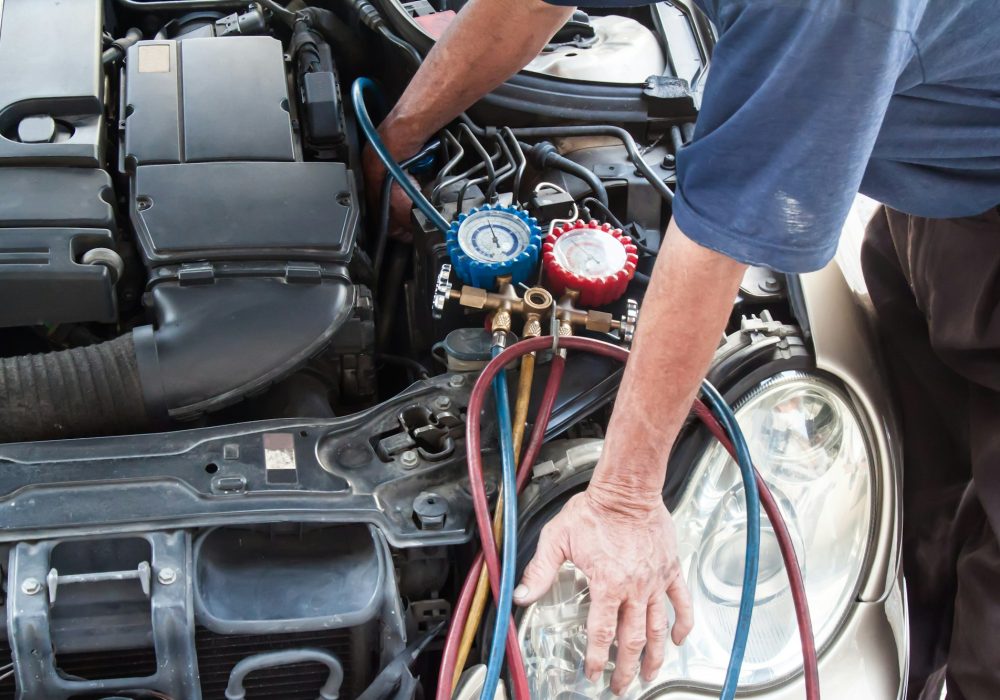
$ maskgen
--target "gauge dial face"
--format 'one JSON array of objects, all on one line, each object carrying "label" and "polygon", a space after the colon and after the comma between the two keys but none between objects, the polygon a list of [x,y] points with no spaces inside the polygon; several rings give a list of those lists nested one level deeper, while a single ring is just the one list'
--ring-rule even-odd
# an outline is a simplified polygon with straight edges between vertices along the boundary
[{"label": "gauge dial face", "polygon": [[527,222],[515,215],[508,212],[491,210],[483,210],[470,215],[460,225],[457,236],[460,249],[469,257],[477,261],[487,263],[500,263],[514,258],[530,245],[531,229]]},{"label": "gauge dial face", "polygon": [[620,241],[600,229],[583,228],[567,232],[556,240],[552,249],[556,262],[568,271],[581,277],[590,278],[600,278],[615,274],[624,268],[627,262],[627,251]]}]

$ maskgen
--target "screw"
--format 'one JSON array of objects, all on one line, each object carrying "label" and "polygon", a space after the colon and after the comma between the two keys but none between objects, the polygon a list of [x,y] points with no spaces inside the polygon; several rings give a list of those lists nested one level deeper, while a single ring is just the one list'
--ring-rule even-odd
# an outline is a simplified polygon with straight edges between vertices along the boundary
[{"label": "screw", "polygon": [[147,210],[151,207],[152,203],[150,199],[146,197],[137,197],[136,200],[136,206],[139,211],[143,211]]},{"label": "screw", "polygon": [[405,468],[412,468],[418,465],[419,460],[419,456],[415,450],[405,450],[400,456],[400,463]]},{"label": "screw", "polygon": [[177,573],[173,568],[165,567],[160,569],[157,576],[157,580],[164,585],[169,585],[173,583],[177,580]]},{"label": "screw", "polygon": [[454,388],[458,388],[463,386],[465,382],[464,376],[460,374],[455,374],[450,377],[449,381],[449,385]]},{"label": "screw", "polygon": [[24,594],[31,596],[35,595],[41,592],[43,587],[40,581],[34,578],[26,578],[22,584],[21,589]]},{"label": "screw", "polygon": [[448,410],[451,406],[451,399],[447,396],[442,395],[437,397],[434,402],[435,407],[441,410]]}]

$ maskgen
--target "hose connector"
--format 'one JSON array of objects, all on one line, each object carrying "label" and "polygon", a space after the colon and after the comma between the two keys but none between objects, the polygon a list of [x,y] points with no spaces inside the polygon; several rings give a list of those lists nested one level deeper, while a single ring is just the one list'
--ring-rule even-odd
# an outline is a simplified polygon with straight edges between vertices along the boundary
[{"label": "hose connector", "polygon": [[378,10],[372,3],[367,0],[348,0],[348,4],[357,12],[360,20],[366,27],[376,32],[381,32],[385,25],[385,21]]}]

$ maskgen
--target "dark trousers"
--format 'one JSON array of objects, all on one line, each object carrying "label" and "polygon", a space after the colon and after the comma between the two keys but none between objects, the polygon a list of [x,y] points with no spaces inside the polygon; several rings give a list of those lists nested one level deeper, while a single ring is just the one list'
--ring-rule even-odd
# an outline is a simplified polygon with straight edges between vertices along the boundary
[{"label": "dark trousers", "polygon": [[862,251],[863,272],[876,310],[892,387],[897,399],[904,435],[903,558],[911,615],[910,698],[939,698],[941,692],[932,693],[926,681],[947,679],[948,700],[1000,700],[1000,364],[1000,211],[993,209],[977,217],[943,220],[919,218],[882,208],[869,225]]}]

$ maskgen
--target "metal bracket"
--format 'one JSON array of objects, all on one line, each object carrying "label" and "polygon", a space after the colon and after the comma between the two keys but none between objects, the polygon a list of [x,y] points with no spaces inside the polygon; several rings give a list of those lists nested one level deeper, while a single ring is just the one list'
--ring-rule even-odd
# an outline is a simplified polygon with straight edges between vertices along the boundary
[{"label": "metal bracket", "polygon": [[150,597],[151,568],[148,562],[142,561],[135,570],[64,575],[60,576],[55,568],[50,569],[46,577],[46,583],[50,605],[54,605],[57,598],[57,591],[59,586],[69,584],[98,583],[112,581],[119,581],[137,579],[140,583],[143,592],[146,597]]},{"label": "metal bracket", "polygon": [[[138,537],[147,541],[151,552],[151,564],[144,561],[133,571],[95,572],[62,576],[51,566],[55,549],[64,544],[101,546],[108,538],[41,541],[36,544],[20,542],[11,550],[7,584],[8,598],[7,608],[9,637],[19,697],[64,700],[76,697],[117,695],[136,688],[146,688],[174,698],[201,700],[201,693],[194,638],[190,565],[190,536],[184,532],[148,532]],[[157,660],[157,670],[152,676],[87,680],[63,676],[58,669],[53,609],[57,587],[72,583],[105,583],[131,579],[138,580],[149,600],[152,641]],[[119,634],[114,628],[93,631],[110,636]],[[150,581],[151,571],[157,571],[157,582]],[[40,593],[46,585],[50,589],[47,596]]]}]

